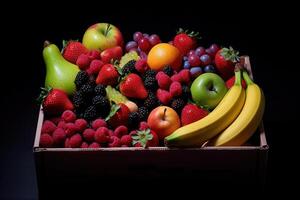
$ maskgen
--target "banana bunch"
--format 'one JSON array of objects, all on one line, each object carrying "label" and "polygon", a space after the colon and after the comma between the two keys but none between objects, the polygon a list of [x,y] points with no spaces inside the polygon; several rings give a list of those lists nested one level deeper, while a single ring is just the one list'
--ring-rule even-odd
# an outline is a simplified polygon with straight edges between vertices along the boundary
[{"label": "banana bunch", "polygon": [[180,128],[167,137],[165,139],[165,144],[170,147],[197,147],[201,146],[208,141],[208,145],[215,146],[232,146],[241,145],[247,141],[250,138],[257,128],[262,118],[264,110],[264,96],[262,91],[249,77],[246,71],[243,71],[243,76],[247,84],[246,92],[242,87],[241,80],[241,71],[235,71],[235,77],[236,77],[234,86],[232,86],[225,96],[215,109],[207,116],[195,122]]}]

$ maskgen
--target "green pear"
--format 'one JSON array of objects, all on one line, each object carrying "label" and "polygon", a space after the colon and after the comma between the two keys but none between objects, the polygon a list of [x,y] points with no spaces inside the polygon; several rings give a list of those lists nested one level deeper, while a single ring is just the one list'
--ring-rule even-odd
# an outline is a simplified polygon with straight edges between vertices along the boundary
[{"label": "green pear", "polygon": [[81,70],[77,66],[65,60],[57,46],[53,44],[51,44],[47,41],[46,40],[44,44],[43,55],[44,61],[46,65],[46,72],[45,87],[49,87],[63,90],[64,91],[69,95],[71,95],[75,92],[76,88],[74,81],[76,77],[77,73]]}]

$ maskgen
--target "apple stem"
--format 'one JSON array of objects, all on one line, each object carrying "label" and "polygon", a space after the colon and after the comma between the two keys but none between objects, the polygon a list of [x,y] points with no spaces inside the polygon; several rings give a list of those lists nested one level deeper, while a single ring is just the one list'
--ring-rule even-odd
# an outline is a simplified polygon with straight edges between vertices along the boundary
[{"label": "apple stem", "polygon": [[166,107],[164,110],[163,116],[163,120],[165,120],[165,117],[167,109]]},{"label": "apple stem", "polygon": [[111,28],[110,26],[112,25],[108,24],[105,32],[105,35],[106,37],[108,33]]},{"label": "apple stem", "polygon": [[44,48],[45,48],[51,44],[47,39],[44,43]]}]

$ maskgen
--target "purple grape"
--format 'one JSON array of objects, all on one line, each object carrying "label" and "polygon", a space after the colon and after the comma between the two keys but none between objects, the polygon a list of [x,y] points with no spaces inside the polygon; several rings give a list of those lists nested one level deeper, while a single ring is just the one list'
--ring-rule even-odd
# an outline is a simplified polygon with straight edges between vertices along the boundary
[{"label": "purple grape", "polygon": [[187,59],[185,62],[184,60],[184,67],[183,65],[184,69],[189,69],[190,67],[190,65]]},{"label": "purple grape", "polygon": [[197,66],[201,65],[201,61],[199,57],[195,54],[191,54],[193,55],[189,55],[188,60],[189,64],[194,67],[195,66]]},{"label": "purple grape", "polygon": [[135,42],[137,42],[144,37],[142,33],[140,32],[136,32],[133,34],[133,38]]},{"label": "purple grape", "polygon": [[138,49],[136,48],[132,48],[127,52],[131,52],[134,51],[138,53]]},{"label": "purple grape", "polygon": [[158,35],[154,34],[152,34],[149,38],[150,43],[153,47],[154,46],[157,44],[161,42],[161,41]]},{"label": "purple grape", "polygon": [[138,52],[141,59],[146,59],[147,61],[147,54],[138,48]]},{"label": "purple grape", "polygon": [[149,40],[149,34],[145,33],[143,35],[144,38],[148,38]]},{"label": "purple grape", "polygon": [[206,67],[205,65],[204,72],[206,73],[210,72],[211,73],[216,73],[216,70],[214,66],[212,65],[207,65]]},{"label": "purple grape", "polygon": [[208,54],[205,54],[201,56],[200,59],[203,65],[205,66],[211,64],[212,59],[211,58]]},{"label": "purple grape", "polygon": [[131,49],[136,48],[137,48],[138,44],[137,46],[137,42],[133,41],[129,41],[126,45],[126,50],[128,53]]},{"label": "purple grape", "polygon": [[212,44],[209,48],[212,54],[213,52],[214,56],[220,48],[219,47],[217,44]]},{"label": "purple grape", "polygon": [[194,78],[198,77],[199,75],[203,73],[202,68],[200,67],[192,67],[190,70],[191,76]]},{"label": "purple grape", "polygon": [[200,57],[201,56],[204,54],[205,54],[205,48],[203,47],[199,47],[195,50],[195,54]]},{"label": "purple grape", "polygon": [[188,56],[196,54],[195,53],[195,51],[194,50],[190,50],[187,55]]}]

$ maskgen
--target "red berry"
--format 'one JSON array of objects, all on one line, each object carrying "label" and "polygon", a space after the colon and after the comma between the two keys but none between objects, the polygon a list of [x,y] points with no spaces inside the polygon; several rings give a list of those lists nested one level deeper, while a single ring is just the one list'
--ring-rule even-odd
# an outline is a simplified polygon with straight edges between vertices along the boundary
[{"label": "red berry", "polygon": [[83,134],[83,138],[87,141],[89,142],[93,142],[94,141],[95,131],[94,130],[89,128],[89,129],[84,130]]},{"label": "red berry", "polygon": [[56,125],[62,120],[61,117],[54,117],[50,119],[48,119]]},{"label": "red berry", "polygon": [[70,110],[65,110],[67,111],[64,111],[62,115],[62,119],[66,122],[74,122],[76,120],[76,116],[74,112]]},{"label": "red berry", "polygon": [[81,148],[88,148],[89,147],[88,143],[84,142],[81,144]]},{"label": "red berry", "polygon": [[188,61],[191,66],[200,66],[201,62],[200,58],[195,54],[190,55],[188,57]]},{"label": "red berry", "polygon": [[69,137],[73,135],[77,132],[77,128],[75,124],[73,123],[67,123],[65,126],[65,132],[68,138]]},{"label": "red berry", "polygon": [[99,143],[95,142],[91,143],[88,147],[89,148],[100,148],[101,147]]},{"label": "red berry", "polygon": [[65,131],[61,128],[57,128],[53,133],[52,137],[53,139],[54,144],[59,145],[59,144],[63,144],[64,141],[66,137],[66,135]]},{"label": "red berry", "polygon": [[190,84],[191,79],[191,75],[190,70],[186,69],[184,69],[180,71],[179,74],[181,80],[180,83],[184,83],[188,85]]},{"label": "red berry", "polygon": [[158,89],[156,93],[157,98],[165,105],[169,105],[168,104],[170,101],[172,97],[170,93],[167,91],[162,89]]},{"label": "red berry", "polygon": [[56,126],[53,122],[49,120],[45,120],[42,126],[41,133],[44,134],[49,134],[51,135],[56,128]]},{"label": "red berry", "polygon": [[102,143],[107,143],[109,140],[109,132],[107,128],[105,127],[101,127],[97,129],[94,136],[94,140],[99,143],[101,144]]},{"label": "red berry", "polygon": [[40,147],[49,148],[47,147],[52,147],[53,143],[53,138],[48,134],[42,134],[40,137]]},{"label": "red berry", "polygon": [[120,140],[121,144],[122,145],[126,145],[127,147],[131,146],[132,142],[132,139],[130,135],[123,135]]},{"label": "red berry", "polygon": [[97,50],[90,50],[92,51],[88,52],[88,54],[87,54],[90,60],[93,60],[100,59],[100,52]]},{"label": "red berry", "polygon": [[139,126],[139,130],[144,130],[149,128],[149,127],[146,121],[141,121],[143,122],[140,122]]},{"label": "red berry", "polygon": [[139,48],[143,51],[147,53],[148,53],[151,48],[151,42],[150,44],[149,39],[145,38],[143,38],[139,40],[138,43]]},{"label": "red berry", "polygon": [[99,72],[101,68],[104,64],[101,60],[93,60],[90,64],[89,69],[88,67],[87,72],[90,76],[92,74],[97,75]]},{"label": "red berry", "polygon": [[[132,136],[138,133],[137,132],[136,130],[132,130],[129,134],[131,136]],[[142,130],[144,129],[139,129]]]},{"label": "red berry", "polygon": [[163,72],[161,71],[156,74],[156,79],[158,83],[158,86],[162,89],[168,90],[170,85],[172,81],[170,77],[166,74]]},{"label": "red berry", "polygon": [[69,141],[69,144],[71,148],[78,148],[80,147],[82,142],[82,138],[80,134],[76,134],[72,136]]},{"label": "red berry", "polygon": [[71,148],[70,143],[69,144],[70,140],[69,138],[66,138],[64,145],[65,148]]},{"label": "red berry", "polygon": [[170,87],[170,91],[169,89],[171,95],[173,96],[171,97],[176,97],[181,95],[182,93],[182,87],[180,83],[178,82],[173,82]]},{"label": "red berry", "polygon": [[126,126],[122,125],[120,126],[118,126],[114,131],[114,136],[118,136],[116,137],[120,138],[124,135],[128,134],[128,128]]},{"label": "red berry", "polygon": [[145,59],[138,59],[140,60],[136,61],[135,65],[135,69],[140,73],[142,74],[146,72],[149,68],[148,63],[147,65],[147,60]]},{"label": "red berry", "polygon": [[109,137],[114,136],[114,131],[109,129],[108,131]]},{"label": "red berry", "polygon": [[173,82],[178,81],[176,82],[181,82],[181,76],[178,74],[174,74],[171,78],[171,79]]},{"label": "red berry", "polygon": [[113,137],[110,137],[108,146],[111,147],[120,147],[121,146],[121,142],[119,138],[115,136],[111,136]]},{"label": "red berry", "polygon": [[66,122],[62,121],[60,121],[57,126],[58,128],[62,128],[65,129],[66,127]]},{"label": "red berry", "polygon": [[84,54],[81,54],[78,58],[76,62],[76,65],[82,70],[84,70],[88,68],[90,64],[91,61],[88,55]]},{"label": "red berry", "polygon": [[85,130],[87,126],[87,121],[84,119],[78,119],[75,121],[75,125],[78,132],[79,130],[81,132]]},{"label": "red berry", "polygon": [[95,131],[96,130],[101,127],[107,127],[107,124],[105,120],[99,118],[99,119],[94,120],[92,123],[92,127]]}]

